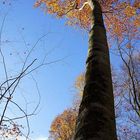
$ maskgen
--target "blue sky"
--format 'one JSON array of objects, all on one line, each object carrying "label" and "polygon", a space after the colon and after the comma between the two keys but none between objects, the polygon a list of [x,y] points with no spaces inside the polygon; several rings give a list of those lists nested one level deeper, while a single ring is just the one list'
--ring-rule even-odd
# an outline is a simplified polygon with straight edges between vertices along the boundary
[{"label": "blue sky", "polygon": [[[33,8],[34,0],[26,0],[22,1],[19,0],[12,2],[12,6],[2,5],[2,1],[0,4],[0,14],[3,16],[0,16],[0,25],[4,15],[9,10],[6,20],[3,33],[2,39],[3,43],[6,40],[10,41],[9,43],[3,44],[3,49],[6,59],[8,70],[9,76],[14,74],[18,72],[22,65],[22,60],[24,60],[29,50],[32,46],[42,35],[47,34],[47,36],[40,41],[37,46],[33,51],[28,61],[28,64],[37,57],[37,61],[33,67],[39,64],[46,54],[46,53],[50,51],[46,58],[46,62],[50,62],[55,60],[62,59],[62,60],[56,63],[42,67],[38,69],[32,73],[38,84],[39,89],[41,96],[41,102],[38,113],[37,115],[30,118],[30,126],[32,131],[31,136],[32,138],[43,137],[47,137],[51,123],[55,117],[57,115],[63,112],[67,108],[71,106],[73,100],[74,90],[74,82],[76,78],[79,74],[85,70],[85,63],[87,52],[88,40],[88,36],[86,32],[76,29],[72,27],[66,26],[64,20],[59,20],[52,16],[46,14],[40,9]],[[30,75],[21,81],[20,85],[16,91],[15,100],[25,107],[25,102],[20,94],[24,95],[30,104],[28,104],[28,110],[32,109],[38,101],[38,93],[37,95],[35,84]],[[116,63],[115,59],[117,59],[115,56],[111,55],[111,62]],[[1,79],[4,79],[2,68],[0,71]],[[26,47],[23,40],[25,40],[27,45]],[[15,114],[18,112],[15,110]],[[53,49],[53,51],[49,50]]]}]

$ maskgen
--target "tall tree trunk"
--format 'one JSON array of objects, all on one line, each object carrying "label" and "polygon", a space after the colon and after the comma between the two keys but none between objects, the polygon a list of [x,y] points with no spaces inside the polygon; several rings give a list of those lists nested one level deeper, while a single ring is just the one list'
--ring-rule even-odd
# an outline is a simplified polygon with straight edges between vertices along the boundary
[{"label": "tall tree trunk", "polygon": [[103,21],[102,12],[99,2],[96,0],[92,0],[94,7],[92,14],[93,25],[89,34],[89,49],[87,61],[87,67],[85,79],[85,85],[84,89],[83,98],[80,106],[79,113],[76,126],[76,130],[74,140],[117,140],[116,131],[115,121],[114,104],[114,99],[113,95],[112,82],[110,66],[109,53],[107,41],[106,32]]}]

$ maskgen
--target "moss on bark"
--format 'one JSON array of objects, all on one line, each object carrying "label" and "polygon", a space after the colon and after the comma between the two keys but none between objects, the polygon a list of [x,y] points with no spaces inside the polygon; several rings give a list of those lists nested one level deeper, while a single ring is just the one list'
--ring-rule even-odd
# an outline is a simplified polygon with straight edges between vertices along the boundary
[{"label": "moss on bark", "polygon": [[76,126],[76,130],[74,140],[117,140],[116,131],[115,119],[114,106],[114,101],[112,85],[111,72],[110,65],[109,52],[107,42],[106,32],[103,21],[102,12],[99,2],[96,0],[92,0],[94,5],[94,9],[91,16],[92,16],[93,23],[94,23],[89,34],[89,44],[88,57],[86,62],[87,66],[85,78],[85,86],[83,96],[83,98],[80,106],[79,113]]}]

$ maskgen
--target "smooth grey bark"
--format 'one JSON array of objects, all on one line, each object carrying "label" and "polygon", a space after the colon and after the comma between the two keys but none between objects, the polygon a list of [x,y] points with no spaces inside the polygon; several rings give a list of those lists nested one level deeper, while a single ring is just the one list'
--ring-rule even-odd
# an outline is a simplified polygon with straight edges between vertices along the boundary
[{"label": "smooth grey bark", "polygon": [[75,133],[74,140],[117,140],[116,131],[115,117],[114,108],[114,99],[113,95],[112,82],[110,64],[109,52],[108,47],[106,33],[105,27],[103,22],[102,11],[99,2],[96,0],[92,0],[94,7],[92,14],[93,27],[91,29],[89,33],[89,49],[87,61],[87,66],[85,78],[85,84],[82,101],[80,106],[78,118],[77,120]]}]

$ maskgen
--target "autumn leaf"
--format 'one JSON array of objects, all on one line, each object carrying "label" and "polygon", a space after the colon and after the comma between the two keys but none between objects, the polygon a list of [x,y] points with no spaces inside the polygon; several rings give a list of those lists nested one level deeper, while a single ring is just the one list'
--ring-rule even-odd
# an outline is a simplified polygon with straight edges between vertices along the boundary
[{"label": "autumn leaf", "polygon": [[124,15],[125,13],[127,17],[131,17],[135,15],[136,13],[136,8],[131,6],[127,6],[125,10],[124,11]]},{"label": "autumn leaf", "polygon": [[[140,5],[139,0],[134,0],[132,5],[129,1],[110,0],[106,0],[105,2],[101,0],[99,0],[100,4],[101,4],[103,13],[104,15],[104,19],[108,33],[113,37],[117,36],[120,38],[121,38],[127,34],[130,27],[132,29],[130,30],[137,32],[139,27],[140,27],[139,9]],[[72,26],[79,26],[79,27],[88,31],[90,30],[91,26],[91,18],[90,13],[91,15],[91,8],[87,5],[80,11],[77,9],[80,8],[86,0],[42,0],[38,0],[35,4],[36,7],[42,6],[46,9],[45,11],[56,16],[57,17],[62,18],[60,17],[65,17],[66,19],[66,24]],[[77,5],[76,7],[74,6]]]}]

